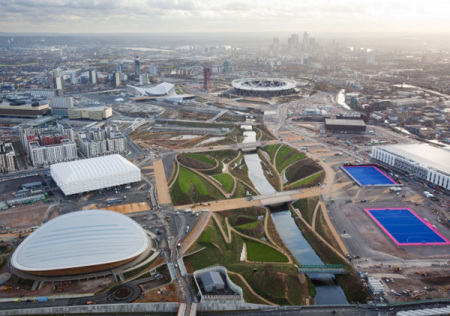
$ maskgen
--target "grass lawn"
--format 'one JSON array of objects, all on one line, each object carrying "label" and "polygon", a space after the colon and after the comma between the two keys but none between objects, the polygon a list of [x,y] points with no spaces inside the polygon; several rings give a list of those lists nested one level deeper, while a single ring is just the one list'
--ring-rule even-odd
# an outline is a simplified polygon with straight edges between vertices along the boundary
[{"label": "grass lawn", "polygon": [[237,226],[235,227],[238,229],[242,229],[246,230],[251,229],[255,229],[259,224],[259,220],[258,220],[248,223]]},{"label": "grass lawn", "polygon": [[275,154],[277,150],[280,146],[280,144],[272,144],[274,145],[269,145],[264,147],[263,150],[267,152],[268,153],[270,157],[270,161],[273,162],[273,159]]},{"label": "grass lawn", "polygon": [[313,197],[311,198],[307,198],[299,200],[294,203],[293,204],[294,207],[300,210],[300,212],[307,223],[311,225],[312,223],[312,219],[314,211],[318,201],[318,197]]},{"label": "grass lawn", "polygon": [[212,176],[218,181],[219,181],[222,186],[226,192],[230,193],[232,191],[234,184],[234,180],[232,176],[228,174],[224,173],[221,174]]},{"label": "grass lawn", "polygon": [[285,189],[293,189],[309,186],[322,176],[323,176],[323,170],[305,178],[299,180],[285,187]]},{"label": "grass lawn", "polygon": [[307,156],[303,153],[301,153],[294,149],[288,146],[284,145],[278,152],[278,153],[276,157],[276,165],[278,172],[280,172],[289,165],[294,162],[303,159]]},{"label": "grass lawn", "polygon": [[245,243],[247,247],[247,258],[249,261],[264,262],[288,262],[288,259],[282,253],[275,249],[257,241],[249,239],[244,239]]},{"label": "grass lawn", "polygon": [[212,159],[211,158],[199,153],[186,153],[184,155],[192,159],[198,160],[210,165],[213,167],[215,166],[216,162]]},{"label": "grass lawn", "polygon": [[186,204],[194,202],[208,201],[216,199],[223,199],[224,197],[221,192],[220,192],[209,182],[190,170],[180,165],[179,175],[176,181],[170,189],[170,193],[172,201],[175,205]]}]

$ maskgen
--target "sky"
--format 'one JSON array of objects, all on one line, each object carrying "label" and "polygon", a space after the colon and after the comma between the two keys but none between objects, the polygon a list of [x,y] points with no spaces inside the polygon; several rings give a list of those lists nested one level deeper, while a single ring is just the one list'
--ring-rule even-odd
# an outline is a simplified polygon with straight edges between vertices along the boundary
[{"label": "sky", "polygon": [[441,33],[450,31],[450,1],[445,0],[271,0],[7,0],[2,2],[0,14],[0,32],[41,33],[146,33],[169,32],[300,32],[347,32],[354,33],[375,32],[390,33],[394,32],[409,33]]}]

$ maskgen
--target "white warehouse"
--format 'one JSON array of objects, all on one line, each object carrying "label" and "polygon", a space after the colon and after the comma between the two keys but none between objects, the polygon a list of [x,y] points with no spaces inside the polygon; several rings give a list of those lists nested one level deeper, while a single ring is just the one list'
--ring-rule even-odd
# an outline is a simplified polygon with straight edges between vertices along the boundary
[{"label": "white warehouse", "polygon": [[389,145],[372,147],[372,159],[403,171],[410,175],[414,175],[418,179],[424,180],[450,191],[450,151],[446,149],[434,147],[427,144],[405,144],[403,145]]},{"label": "white warehouse", "polygon": [[139,168],[121,156],[117,155],[111,155],[69,162],[55,164],[50,166],[51,175],[56,183],[66,196],[79,193],[92,191],[115,186],[141,181],[141,173]]}]

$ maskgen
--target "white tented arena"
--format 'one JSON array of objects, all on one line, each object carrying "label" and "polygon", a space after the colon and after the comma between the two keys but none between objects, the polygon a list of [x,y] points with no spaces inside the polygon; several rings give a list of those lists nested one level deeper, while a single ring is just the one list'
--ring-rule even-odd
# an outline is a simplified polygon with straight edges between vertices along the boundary
[{"label": "white tented arena", "polygon": [[272,78],[246,78],[244,79],[239,79],[232,81],[232,85],[236,93],[240,95],[246,96],[263,97],[267,97],[280,96],[290,94],[295,92],[295,88],[297,84],[295,80],[288,79]]},{"label": "white tented arena", "polygon": [[99,157],[51,165],[50,169],[52,177],[56,183],[66,196],[69,195],[91,191],[141,181],[141,175],[140,169],[120,155],[108,155]]}]

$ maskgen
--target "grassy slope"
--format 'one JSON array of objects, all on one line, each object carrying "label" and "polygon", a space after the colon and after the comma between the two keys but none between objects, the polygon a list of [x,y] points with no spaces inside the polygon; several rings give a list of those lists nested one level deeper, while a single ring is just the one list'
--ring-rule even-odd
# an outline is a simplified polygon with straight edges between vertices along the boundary
[{"label": "grassy slope", "polygon": [[306,155],[303,153],[301,153],[294,149],[288,146],[283,146],[279,151],[276,158],[276,165],[278,172],[280,172],[286,167],[290,164],[296,161],[306,158]]},{"label": "grassy slope", "polygon": [[221,174],[212,176],[216,179],[216,180],[220,182],[224,190],[229,193],[232,191],[234,183],[234,181],[233,177],[228,174],[224,173]]},{"label": "grassy slope", "polygon": [[264,262],[288,262],[288,259],[281,253],[277,250],[262,243],[254,240],[248,239],[244,239],[245,243],[247,247],[247,258],[249,261]]},{"label": "grassy slope", "polygon": [[207,164],[211,165],[211,167],[214,167],[216,163],[215,162],[214,160],[202,154],[198,153],[185,153],[184,155],[190,158],[201,161]]}]

